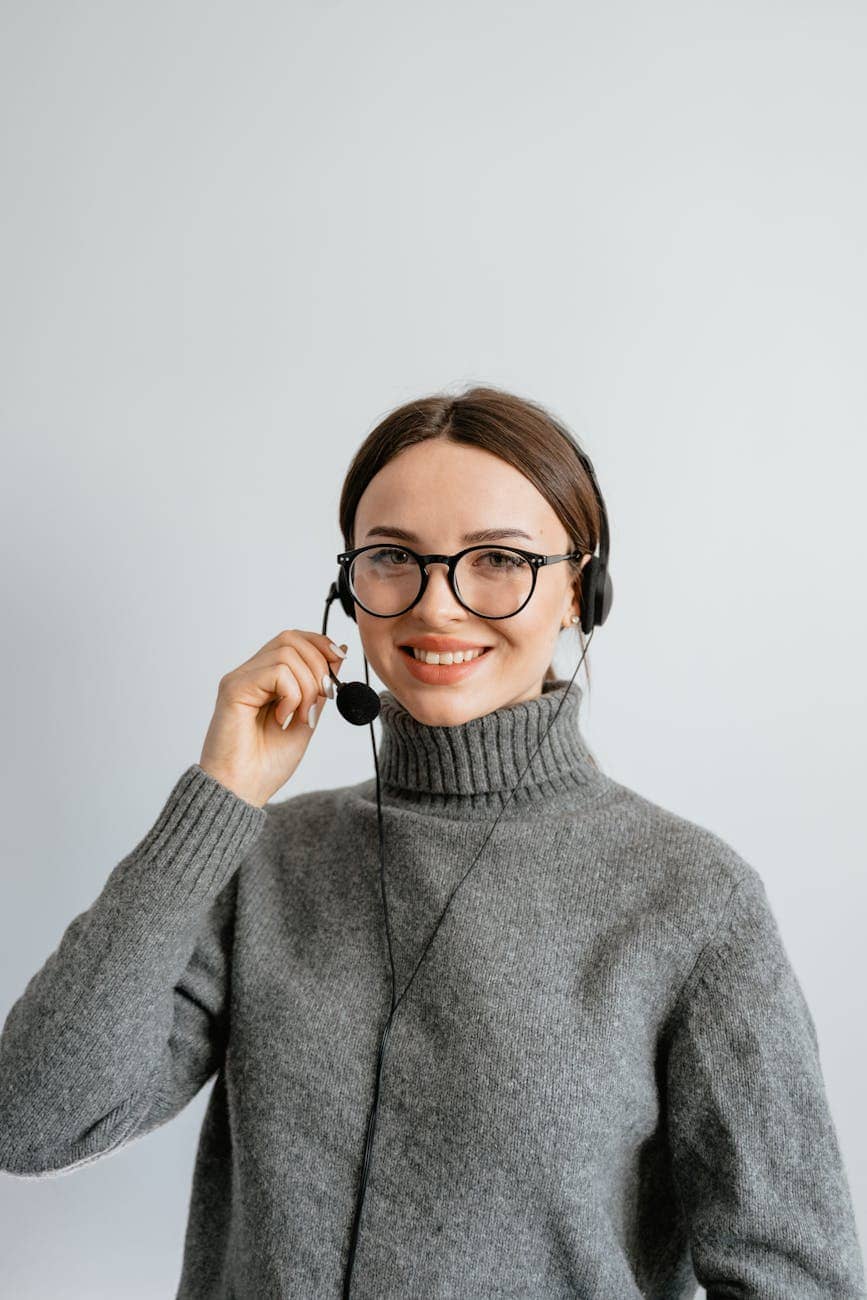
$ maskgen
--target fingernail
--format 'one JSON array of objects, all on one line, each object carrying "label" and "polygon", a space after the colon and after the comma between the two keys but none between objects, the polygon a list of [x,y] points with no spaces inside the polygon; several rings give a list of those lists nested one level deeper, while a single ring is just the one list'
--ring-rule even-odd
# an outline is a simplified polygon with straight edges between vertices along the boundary
[{"label": "fingernail", "polygon": [[282,729],[285,730],[289,725],[291,723],[294,716],[294,711],[289,714],[282,725]]},{"label": "fingernail", "polygon": [[313,729],[317,719],[319,708],[318,703],[314,703],[311,707],[308,713],[308,724],[311,729]]},{"label": "fingernail", "polygon": [[333,692],[334,690],[332,681],[329,675],[326,672],[321,679],[322,683],[323,693],[329,698],[333,698]]},{"label": "fingernail", "polygon": [[332,652],[340,656],[341,658],[346,656],[347,651],[347,647],[341,647],[329,641],[329,645]]}]

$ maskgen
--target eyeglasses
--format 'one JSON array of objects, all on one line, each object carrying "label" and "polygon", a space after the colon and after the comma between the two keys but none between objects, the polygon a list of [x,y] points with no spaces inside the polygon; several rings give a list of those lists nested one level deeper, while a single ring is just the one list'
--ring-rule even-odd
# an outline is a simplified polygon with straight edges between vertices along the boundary
[{"label": "eyeglasses", "polygon": [[487,619],[500,619],[514,616],[528,603],[535,589],[538,572],[541,566],[579,558],[588,553],[578,550],[560,555],[546,555],[509,547],[471,546],[451,556],[437,554],[421,555],[404,546],[372,544],[338,554],[336,558],[343,569],[353,598],[367,613],[377,617],[393,617],[406,612],[420,600],[428,583],[427,566],[433,563],[447,564],[450,587],[457,601],[470,612]]}]

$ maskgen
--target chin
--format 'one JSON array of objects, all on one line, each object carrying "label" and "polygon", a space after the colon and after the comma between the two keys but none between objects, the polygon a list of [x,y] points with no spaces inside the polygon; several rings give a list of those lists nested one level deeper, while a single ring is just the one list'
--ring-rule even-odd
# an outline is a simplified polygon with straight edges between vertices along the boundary
[{"label": "chin", "polygon": [[456,693],[447,699],[445,693],[437,700],[431,693],[432,687],[419,684],[418,691],[393,692],[403,706],[418,722],[428,726],[454,726],[462,724],[488,712],[492,706],[483,703],[476,692],[461,699]]}]

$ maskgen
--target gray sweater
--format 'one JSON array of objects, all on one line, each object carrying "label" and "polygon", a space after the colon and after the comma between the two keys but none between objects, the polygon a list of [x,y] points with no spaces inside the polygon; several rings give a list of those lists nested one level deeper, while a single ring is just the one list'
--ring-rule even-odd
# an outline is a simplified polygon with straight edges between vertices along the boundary
[{"label": "gray sweater", "polygon": [[[391,1027],[352,1281],[352,1300],[493,1297],[677,1300],[695,1295],[697,1278],[713,1300],[865,1296],[862,1262],[846,1174],[825,1094],[816,1031],[756,870],[715,834],[645,799],[600,771],[579,730],[580,686],[557,679],[539,697],[455,726],[425,727],[384,691],[380,719],[387,899],[400,994],[458,879],[504,807],[488,845],[458,890]],[[76,918],[8,1013],[0,1040],[0,1169],[39,1178],[79,1168],[167,1123],[213,1078],[193,1176],[179,1299],[339,1298],[391,985],[379,877],[375,778],[253,807],[193,764],[179,777],[150,831],[112,871],[94,903]],[[563,696],[557,721],[512,800],[507,795]]]}]

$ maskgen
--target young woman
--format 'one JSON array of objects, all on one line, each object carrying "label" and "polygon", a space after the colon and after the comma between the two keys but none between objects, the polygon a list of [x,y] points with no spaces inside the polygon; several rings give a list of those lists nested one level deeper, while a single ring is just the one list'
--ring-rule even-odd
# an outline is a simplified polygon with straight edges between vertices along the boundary
[{"label": "young woman", "polygon": [[9,1012],[0,1042],[0,1167],[34,1178],[86,1165],[167,1122],[215,1075],[197,1155],[178,1298],[582,1297],[591,1300],[692,1297],[700,1281],[711,1298],[863,1297],[865,1281],[847,1179],[825,1094],[816,1030],[757,872],[717,835],[647,800],[602,772],[579,729],[580,686],[553,673],[552,657],[563,630],[590,630],[607,614],[607,520],[592,470],[562,426],[540,407],[497,389],[475,388],[459,396],[431,396],[396,409],[365,439],[348,472],[340,501],[342,601],[354,614],[365,657],[383,683],[375,780],[272,799],[301,763],[346,651],[316,631],[285,629],[222,680],[201,757],[180,776],[149,833],[120,863]]}]

